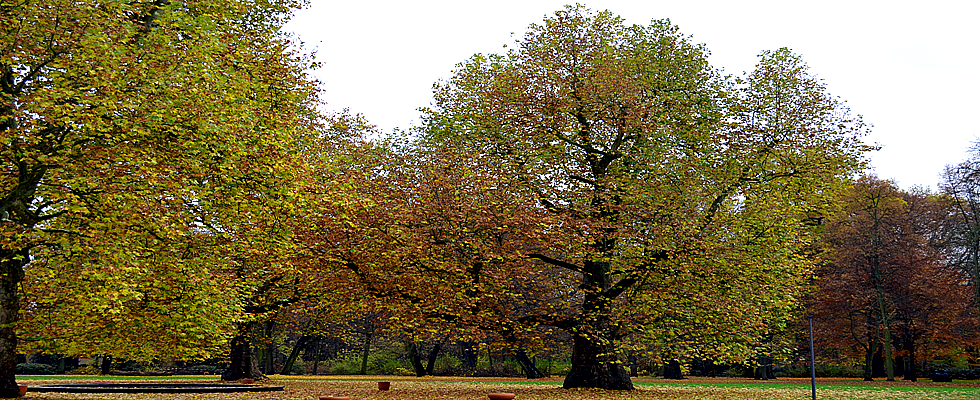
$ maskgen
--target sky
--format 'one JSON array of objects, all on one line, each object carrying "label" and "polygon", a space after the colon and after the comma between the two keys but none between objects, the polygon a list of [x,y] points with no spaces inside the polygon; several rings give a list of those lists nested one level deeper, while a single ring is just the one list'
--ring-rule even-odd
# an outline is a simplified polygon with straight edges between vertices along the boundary
[{"label": "sky", "polygon": [[[937,189],[943,167],[965,160],[968,148],[980,137],[980,68],[980,2],[943,0],[923,1],[814,0],[806,1],[611,0],[581,2],[593,10],[610,10],[630,24],[646,24],[655,19],[668,19],[697,42],[704,43],[711,52],[710,62],[728,74],[739,75],[752,69],[760,52],[786,47],[801,55],[813,74],[822,79],[830,93],[847,102],[852,111],[874,126],[864,141],[882,148],[870,155],[871,172],[885,179],[895,179],[903,189],[919,186]],[[329,110],[349,109],[362,115],[385,132],[417,124],[419,107],[430,105],[432,83],[450,77],[456,65],[477,53],[502,53],[524,34],[529,24],[540,22],[570,1],[527,0],[457,1],[358,1],[310,0],[310,7],[298,11],[287,27],[323,65],[313,73],[321,82]]]}]

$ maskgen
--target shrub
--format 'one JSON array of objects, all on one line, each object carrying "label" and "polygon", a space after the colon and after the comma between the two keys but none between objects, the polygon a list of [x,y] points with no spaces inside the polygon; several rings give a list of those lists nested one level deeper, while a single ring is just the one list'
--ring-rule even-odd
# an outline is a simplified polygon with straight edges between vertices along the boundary
[{"label": "shrub", "polygon": [[100,369],[94,366],[88,365],[83,365],[67,372],[67,374],[72,375],[98,375],[101,373]]},{"label": "shrub", "polygon": [[[551,361],[553,360],[543,361],[539,360],[536,365],[541,372],[547,376],[566,376],[571,369],[571,364],[570,360],[565,360]],[[643,371],[638,375],[649,375],[649,371]]]},{"label": "shrub", "polygon": [[46,364],[34,363],[22,363],[16,365],[15,370],[15,374],[34,375],[51,375],[57,373],[57,368],[51,365]]},{"label": "shrub", "polygon": [[339,375],[352,375],[360,373],[360,358],[356,357],[345,357],[332,360],[327,366],[328,373]]}]

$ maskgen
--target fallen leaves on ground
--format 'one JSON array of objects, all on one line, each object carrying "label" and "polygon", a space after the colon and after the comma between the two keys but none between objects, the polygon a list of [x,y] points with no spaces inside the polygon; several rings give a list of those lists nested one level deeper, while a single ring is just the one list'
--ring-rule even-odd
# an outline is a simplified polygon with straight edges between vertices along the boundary
[{"label": "fallen leaves on ground", "polygon": [[[352,400],[410,400],[443,399],[485,400],[490,392],[511,392],[517,394],[517,400],[569,400],[592,399],[615,400],[747,400],[751,399],[780,400],[787,399],[798,400],[810,398],[809,381],[786,379],[761,383],[757,381],[732,379],[695,379],[678,382],[652,379],[637,379],[637,390],[624,392],[583,389],[561,389],[561,380],[553,379],[523,381],[513,378],[437,378],[373,377],[283,377],[260,383],[286,387],[282,392],[158,394],[118,394],[28,393],[27,400],[90,400],[103,399],[154,400],[162,398],[177,400],[314,400],[323,395],[337,395],[350,396]],[[870,385],[853,381],[824,381],[820,384],[834,386],[818,389],[818,399],[886,399],[971,400],[980,398],[980,385],[972,384],[951,385],[899,383],[879,383]],[[26,381],[30,385],[43,384],[92,383],[92,379],[75,381]],[[176,383],[180,380],[156,380],[138,381],[126,380],[117,383]],[[377,381],[391,381],[391,391],[381,391],[377,389]],[[198,380],[187,383],[215,383]]]}]

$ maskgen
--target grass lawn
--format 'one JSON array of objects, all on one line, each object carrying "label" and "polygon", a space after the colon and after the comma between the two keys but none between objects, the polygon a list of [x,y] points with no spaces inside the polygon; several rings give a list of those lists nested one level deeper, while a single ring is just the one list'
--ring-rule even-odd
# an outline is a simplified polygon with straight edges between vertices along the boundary
[{"label": "grass lawn", "polygon": [[[517,400],[580,399],[635,400],[656,399],[797,400],[810,399],[809,379],[781,378],[775,381],[763,382],[746,379],[716,378],[697,378],[680,381],[646,378],[633,379],[637,390],[630,392],[612,392],[593,390],[565,390],[560,388],[561,379],[520,380],[512,378],[400,377],[378,376],[273,376],[271,384],[285,386],[285,392],[217,394],[98,394],[28,393],[27,399],[65,400],[84,399],[101,399],[154,400],[163,398],[177,400],[236,400],[295,399],[316,400],[319,395],[346,395],[355,400],[486,399],[486,392],[517,392]],[[980,381],[946,383],[918,382],[864,382],[858,379],[818,379],[817,399],[928,399],[973,400],[980,399]],[[216,382],[215,376],[145,377],[63,376],[19,376],[18,381],[26,384],[113,382],[123,383]],[[377,390],[376,381],[392,381],[391,391],[383,392]]]}]

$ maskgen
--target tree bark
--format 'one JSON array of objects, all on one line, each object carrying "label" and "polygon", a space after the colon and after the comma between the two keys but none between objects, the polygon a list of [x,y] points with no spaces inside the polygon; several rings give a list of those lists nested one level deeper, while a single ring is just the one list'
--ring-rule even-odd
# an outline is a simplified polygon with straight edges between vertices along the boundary
[{"label": "tree bark", "polygon": [[268,378],[260,371],[258,360],[252,348],[251,340],[251,334],[255,326],[255,322],[249,322],[240,325],[236,336],[232,338],[230,346],[229,365],[222,375],[222,380],[227,381],[234,381],[246,378],[250,378],[258,380]]},{"label": "tree bark", "polygon": [[908,365],[906,369],[906,376],[903,378],[912,382],[917,382],[917,370],[915,352],[915,341],[913,337],[912,338],[910,333],[906,340],[906,346],[909,352],[908,359],[909,360]]},{"label": "tree bark", "polygon": [[364,341],[362,347],[361,362],[359,374],[362,375],[367,375],[367,368],[368,360],[370,352],[371,340],[373,333],[373,329],[366,328],[364,332]]},{"label": "tree bark", "polygon": [[877,349],[876,350],[877,338],[877,324],[871,317],[870,311],[868,314],[868,343],[866,355],[866,359],[863,377],[863,381],[873,381],[874,372],[873,371],[874,359]]},{"label": "tree bark", "polygon": [[580,331],[573,335],[572,367],[564,381],[563,387],[567,389],[574,388],[597,388],[611,390],[634,390],[633,386],[629,376],[622,364],[616,358],[616,350],[615,341],[607,339],[608,335],[604,337],[592,337]]},{"label": "tree bark", "polygon": [[265,335],[268,340],[266,348],[266,357],[264,358],[265,364],[265,371],[272,375],[275,370],[275,359],[278,352],[274,338],[274,334],[275,320],[268,320],[265,325]]},{"label": "tree bark", "polygon": [[24,267],[29,259],[29,252],[26,248],[18,250],[0,250],[0,266],[2,274],[0,278],[0,397],[7,398],[19,397],[20,395],[15,376],[15,370],[17,362],[17,338],[15,328],[19,320],[20,298],[18,288],[24,277]]},{"label": "tree bark", "polygon": [[473,342],[465,342],[462,349],[463,357],[463,366],[467,373],[471,375],[475,372],[477,366],[477,362],[478,354],[476,350],[476,344]]},{"label": "tree bark", "polygon": [[679,361],[675,360],[671,360],[664,364],[664,378],[677,380],[684,379]]},{"label": "tree bark", "polygon": [[421,361],[416,342],[410,340],[407,344],[410,360],[417,377],[425,376],[426,372],[424,366]]},{"label": "tree bark", "polygon": [[[573,337],[572,366],[563,384],[563,388],[595,388],[611,390],[634,390],[629,375],[618,358],[618,350],[616,345],[618,338],[618,328],[609,315],[612,302],[618,295],[610,290],[612,285],[611,265],[607,262],[586,261],[583,265],[582,287],[585,294],[582,305],[582,312],[578,317],[578,325],[569,330]],[[615,248],[615,239],[599,240],[591,246],[600,254],[609,253]],[[610,218],[604,215],[600,219]]]},{"label": "tree bark", "polygon": [[314,362],[312,372],[313,375],[317,375],[318,369],[318,365],[320,361],[321,357],[322,345],[322,339],[319,339],[314,342]]},{"label": "tree bark", "polygon": [[300,352],[311,340],[312,336],[307,335],[303,335],[298,338],[284,364],[279,374],[286,375],[292,374],[291,372]]},{"label": "tree bark", "polygon": [[759,380],[767,380],[776,379],[772,368],[773,360],[771,356],[761,354],[757,356],[757,361],[759,365],[756,368],[754,379]]},{"label": "tree bark", "polygon": [[111,373],[112,357],[108,355],[104,355],[101,364],[101,374],[104,375],[110,375]]},{"label": "tree bark", "polygon": [[428,352],[427,357],[427,361],[425,369],[427,375],[433,375],[434,367],[437,358],[443,344],[443,342],[439,342],[434,345],[432,349]]}]

